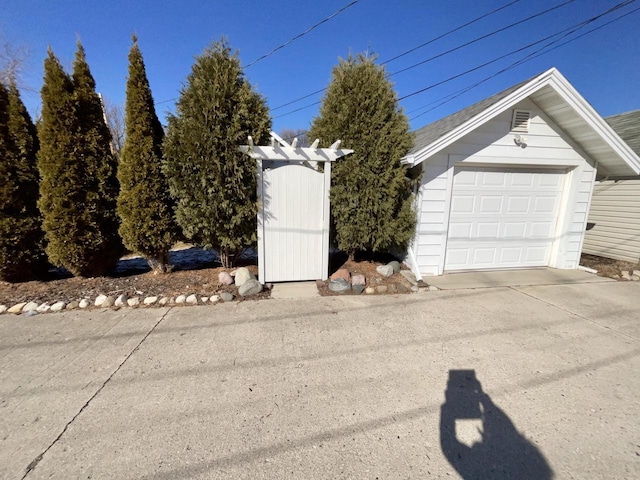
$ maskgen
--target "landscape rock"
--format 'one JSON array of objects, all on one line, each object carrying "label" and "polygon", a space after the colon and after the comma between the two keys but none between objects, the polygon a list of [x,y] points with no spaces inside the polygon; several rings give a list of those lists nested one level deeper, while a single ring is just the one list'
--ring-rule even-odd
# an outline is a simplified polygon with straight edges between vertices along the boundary
[{"label": "landscape rock", "polygon": [[122,294],[118,296],[115,301],[114,304],[116,307],[122,307],[128,304],[127,303],[128,298],[126,294]]},{"label": "landscape rock", "polygon": [[634,275],[631,276],[631,280],[636,281],[640,280],[640,276],[634,274]]},{"label": "landscape rock", "polygon": [[184,295],[178,295],[180,296],[176,297],[175,302],[177,304],[182,304],[186,302],[186,296]]},{"label": "landscape rock", "polygon": [[81,300],[80,300],[79,304],[79,308],[83,309],[87,308],[90,304],[89,300],[85,298]]},{"label": "landscape rock", "polygon": [[388,286],[388,293],[393,294],[397,293],[397,288],[396,284],[391,284],[389,285]]},{"label": "landscape rock", "polygon": [[409,290],[405,285],[398,283],[400,284],[396,284],[397,292],[397,293],[404,294],[405,294],[409,292]]},{"label": "landscape rock", "polygon": [[218,274],[219,279],[219,283],[226,285],[230,285],[233,284],[234,280],[232,276],[227,272],[223,271]]},{"label": "landscape rock", "polygon": [[400,271],[401,266],[399,262],[397,261],[392,261],[387,264],[387,265],[392,267],[394,273],[396,273]]},{"label": "landscape rock", "polygon": [[354,293],[358,295],[362,293],[364,291],[365,287],[364,285],[360,284],[356,284],[351,286]]},{"label": "landscape rock", "polygon": [[351,277],[350,273],[347,269],[341,268],[343,269],[338,269],[336,272],[331,275],[330,280],[331,280],[343,279],[350,283],[350,277]]},{"label": "landscape rock", "polygon": [[632,280],[632,276],[628,273],[630,272],[623,272],[621,276],[624,280],[630,281]]},{"label": "landscape rock", "polygon": [[407,281],[413,285],[417,285],[417,280],[414,274],[409,270],[401,270],[400,273]]},{"label": "landscape rock", "polygon": [[377,288],[377,292],[381,294],[383,293],[387,293],[388,292],[388,288],[387,285],[379,285]]},{"label": "landscape rock", "polygon": [[7,309],[6,305],[0,305],[0,314],[6,313]]},{"label": "landscape rock", "polygon": [[640,270],[634,270],[631,272],[629,272],[633,275],[631,276],[635,275],[640,277]]},{"label": "landscape rock", "polygon": [[213,295],[209,298],[209,302],[214,303],[216,303],[220,301],[220,296],[218,295]]},{"label": "landscape rock", "polygon": [[137,296],[127,299],[127,305],[131,307],[138,306],[140,303],[140,298]]},{"label": "landscape rock", "polygon": [[220,299],[226,302],[232,301],[234,298],[233,294],[232,294],[228,292],[222,292],[220,295]]},{"label": "landscape rock", "polygon": [[429,291],[438,291],[441,290],[437,287],[433,285],[429,285],[428,288]]},{"label": "landscape rock", "polygon": [[39,305],[38,303],[32,301],[27,303],[23,306],[23,307],[22,311],[26,313],[26,312],[33,311],[37,311],[37,309]]},{"label": "landscape rock", "polygon": [[71,310],[79,308],[79,302],[77,301],[72,301],[64,308],[67,310]]},{"label": "landscape rock", "polygon": [[209,301],[209,297],[200,297],[201,304],[202,303],[207,303]]},{"label": "landscape rock", "polygon": [[381,265],[376,267],[376,271],[381,275],[385,277],[389,277],[389,276],[393,275],[394,271],[393,272],[393,267],[389,265]]},{"label": "landscape rock", "polygon": [[50,311],[54,312],[58,312],[63,310],[65,307],[65,302],[61,301],[57,301],[59,302],[55,302],[50,308]]},{"label": "landscape rock", "polygon": [[146,305],[151,305],[157,302],[158,301],[158,297],[156,296],[150,296],[145,298],[144,297],[143,304]]},{"label": "landscape rock", "polygon": [[186,299],[186,303],[191,304],[196,304],[198,303],[198,299],[196,295],[194,294],[190,294]]},{"label": "landscape rock", "polygon": [[34,316],[38,314],[39,313],[35,310],[29,310],[23,313],[26,316]]},{"label": "landscape rock", "polygon": [[17,314],[21,313],[24,306],[27,305],[27,302],[23,302],[16,304],[11,307],[6,311],[9,313]]},{"label": "landscape rock", "polygon": [[365,293],[368,294],[374,294],[375,292],[375,288],[371,287],[367,287],[365,290]]},{"label": "landscape rock", "polygon": [[350,290],[351,286],[348,280],[346,280],[343,278],[338,278],[334,280],[330,280],[328,286],[329,290],[330,290],[334,292],[343,292],[349,290]]},{"label": "landscape rock", "polygon": [[103,306],[102,305],[107,298],[107,296],[103,294],[100,294],[95,300],[94,305],[97,307]]},{"label": "landscape rock", "polygon": [[[239,295],[243,297],[252,295],[257,294],[261,292],[263,287],[256,279],[249,279],[239,287],[238,291]],[[238,272],[241,270],[239,268]],[[236,274],[236,279],[238,277]]]},{"label": "landscape rock", "polygon": [[351,277],[351,284],[354,285],[362,285],[362,286],[366,285],[366,280],[364,275],[360,274],[356,274]]},{"label": "landscape rock", "polygon": [[159,305],[163,306],[169,303],[169,298],[167,297],[162,297],[158,302]]},{"label": "landscape rock", "polygon": [[40,313],[43,313],[49,310],[50,309],[50,305],[46,302],[41,304],[37,307],[36,311]]},{"label": "landscape rock", "polygon": [[411,291],[414,292],[419,292],[420,288],[416,285],[415,285],[411,287]]},{"label": "landscape rock", "polygon": [[115,302],[115,298],[112,296],[107,296],[107,297],[101,305],[102,308],[109,308],[114,306]]},{"label": "landscape rock", "polygon": [[244,285],[247,281],[256,279],[254,275],[250,271],[247,267],[241,267],[236,270],[235,277],[235,284],[239,287]]}]

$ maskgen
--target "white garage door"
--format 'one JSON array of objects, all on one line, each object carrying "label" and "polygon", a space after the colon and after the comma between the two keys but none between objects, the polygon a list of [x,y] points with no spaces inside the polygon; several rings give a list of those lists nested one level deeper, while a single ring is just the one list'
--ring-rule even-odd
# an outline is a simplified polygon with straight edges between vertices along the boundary
[{"label": "white garage door", "polygon": [[565,172],[554,170],[512,170],[485,168],[461,168],[455,168],[445,264],[445,271],[459,270],[548,266],[560,207],[565,177]]}]

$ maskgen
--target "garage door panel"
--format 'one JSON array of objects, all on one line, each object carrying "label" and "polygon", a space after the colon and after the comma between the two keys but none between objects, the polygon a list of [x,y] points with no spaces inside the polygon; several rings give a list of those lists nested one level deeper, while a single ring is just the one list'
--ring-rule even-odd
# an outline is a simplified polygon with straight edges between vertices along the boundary
[{"label": "garage door panel", "polygon": [[496,170],[488,168],[466,169],[462,168],[455,171],[450,214],[448,240],[445,261],[445,270],[455,270],[544,266],[548,264],[553,243],[564,183],[565,174],[557,171]]}]

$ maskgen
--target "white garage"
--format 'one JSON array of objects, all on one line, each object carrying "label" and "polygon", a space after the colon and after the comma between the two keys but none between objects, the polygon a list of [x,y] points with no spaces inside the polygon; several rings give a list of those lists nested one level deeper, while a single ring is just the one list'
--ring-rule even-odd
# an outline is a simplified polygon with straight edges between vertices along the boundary
[{"label": "white garage", "polygon": [[416,197],[418,214],[416,234],[405,259],[416,275],[439,275],[445,272],[516,268],[547,267],[573,269],[578,266],[596,171],[604,175],[637,174],[640,170],[640,159],[617,135],[556,69],[552,69],[452,115],[416,131],[414,147],[404,160],[422,179]]}]

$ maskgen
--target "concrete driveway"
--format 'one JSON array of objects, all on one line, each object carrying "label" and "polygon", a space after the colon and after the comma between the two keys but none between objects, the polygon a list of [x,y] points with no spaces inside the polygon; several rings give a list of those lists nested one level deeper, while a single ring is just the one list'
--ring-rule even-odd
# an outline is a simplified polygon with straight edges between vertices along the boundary
[{"label": "concrete driveway", "polygon": [[0,477],[7,479],[78,479],[275,478],[282,479],[517,478],[640,479],[640,341],[639,284],[608,282],[597,284],[486,288],[379,297],[339,297],[235,303],[215,306],[48,314],[31,317],[0,315]]}]

